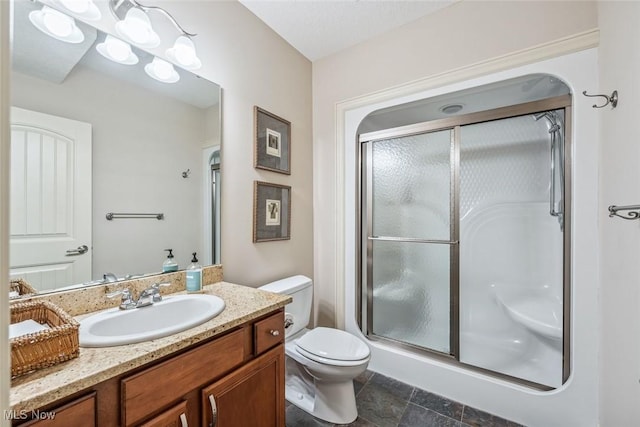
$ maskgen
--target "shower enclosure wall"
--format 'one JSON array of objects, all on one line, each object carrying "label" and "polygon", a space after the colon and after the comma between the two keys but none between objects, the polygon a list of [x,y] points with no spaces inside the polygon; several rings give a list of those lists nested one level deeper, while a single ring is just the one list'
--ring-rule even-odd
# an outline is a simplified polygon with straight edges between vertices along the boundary
[{"label": "shower enclosure wall", "polygon": [[[360,134],[360,193],[361,197],[359,322],[362,331],[368,338],[385,342],[539,389],[558,388],[570,374],[569,279],[570,158],[569,131],[572,98],[567,94],[514,105],[469,113]],[[536,77],[526,81],[535,85]]]}]

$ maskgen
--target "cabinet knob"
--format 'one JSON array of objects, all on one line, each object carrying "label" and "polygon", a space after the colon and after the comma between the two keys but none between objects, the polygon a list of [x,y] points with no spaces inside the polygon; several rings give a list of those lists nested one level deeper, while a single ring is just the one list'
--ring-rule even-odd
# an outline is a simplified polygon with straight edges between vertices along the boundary
[{"label": "cabinet knob", "polygon": [[273,336],[279,336],[280,334],[279,330],[270,330],[269,333]]}]

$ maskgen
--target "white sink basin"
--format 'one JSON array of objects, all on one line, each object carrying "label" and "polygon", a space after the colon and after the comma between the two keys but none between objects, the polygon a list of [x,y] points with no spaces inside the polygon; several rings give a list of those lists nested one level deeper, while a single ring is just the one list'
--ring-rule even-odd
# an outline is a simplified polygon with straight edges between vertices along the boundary
[{"label": "white sink basin", "polygon": [[195,294],[165,297],[162,301],[149,306],[129,310],[111,309],[88,317],[80,321],[79,338],[80,347],[107,347],[142,342],[171,335],[199,325],[211,319],[221,313],[225,306],[224,300],[216,296],[203,294]]}]

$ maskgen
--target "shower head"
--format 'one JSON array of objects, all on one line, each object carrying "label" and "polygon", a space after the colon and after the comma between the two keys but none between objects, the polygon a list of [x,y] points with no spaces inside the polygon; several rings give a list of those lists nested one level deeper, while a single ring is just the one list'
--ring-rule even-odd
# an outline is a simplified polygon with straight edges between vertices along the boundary
[{"label": "shower head", "polygon": [[533,115],[534,119],[535,120],[537,121],[544,117],[548,115],[548,113],[546,112],[541,112],[543,113],[538,113]]}]

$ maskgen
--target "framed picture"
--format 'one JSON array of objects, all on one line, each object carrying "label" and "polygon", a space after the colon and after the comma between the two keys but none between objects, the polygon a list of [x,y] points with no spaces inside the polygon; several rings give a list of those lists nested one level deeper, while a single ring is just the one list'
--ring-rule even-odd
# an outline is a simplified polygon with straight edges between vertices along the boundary
[{"label": "framed picture", "polygon": [[291,123],[286,120],[255,106],[254,111],[255,132],[254,151],[254,166],[255,168],[268,170],[289,175],[290,173],[290,159],[291,151],[290,147],[291,131]]},{"label": "framed picture", "polygon": [[259,242],[290,239],[291,194],[291,187],[287,186],[259,181],[254,181],[254,201],[253,224],[253,243]]}]

